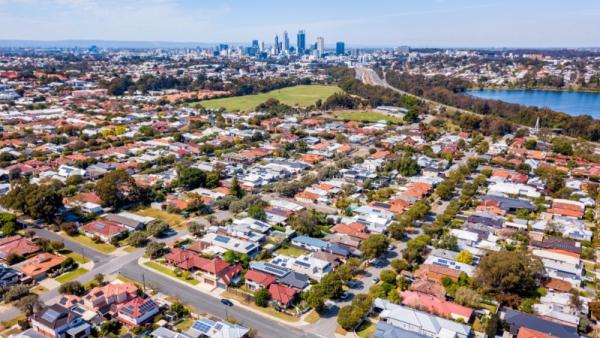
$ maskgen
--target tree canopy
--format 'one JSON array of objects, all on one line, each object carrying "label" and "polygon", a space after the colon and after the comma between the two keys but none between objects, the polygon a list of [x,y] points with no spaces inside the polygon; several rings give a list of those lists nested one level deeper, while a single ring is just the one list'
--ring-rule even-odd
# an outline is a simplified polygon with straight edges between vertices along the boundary
[{"label": "tree canopy", "polygon": [[512,293],[526,296],[536,289],[543,272],[543,266],[540,260],[528,253],[521,251],[511,251],[504,250],[490,253],[481,259],[475,275],[475,283],[487,292],[500,293]]}]

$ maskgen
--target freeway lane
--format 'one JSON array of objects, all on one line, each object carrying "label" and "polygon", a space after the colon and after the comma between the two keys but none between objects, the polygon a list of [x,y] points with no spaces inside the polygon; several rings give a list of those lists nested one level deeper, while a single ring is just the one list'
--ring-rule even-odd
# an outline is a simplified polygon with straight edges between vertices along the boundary
[{"label": "freeway lane", "polygon": [[207,294],[203,293],[185,285],[181,284],[159,274],[141,267],[134,261],[122,267],[118,272],[125,277],[138,281],[144,280],[159,292],[176,297],[199,310],[205,312],[224,318],[228,315],[233,317],[243,325],[255,329],[261,337],[269,338],[298,337],[308,337],[315,338],[319,336],[301,331],[300,329],[280,323],[238,306],[228,307],[222,304],[219,299]]}]

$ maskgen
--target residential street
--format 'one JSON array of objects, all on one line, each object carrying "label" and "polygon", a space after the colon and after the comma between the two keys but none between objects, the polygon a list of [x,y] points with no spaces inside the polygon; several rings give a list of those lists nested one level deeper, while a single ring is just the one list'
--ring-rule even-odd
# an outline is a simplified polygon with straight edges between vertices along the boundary
[{"label": "residential street", "polygon": [[[317,333],[307,333],[298,328],[289,326],[238,306],[227,307],[221,303],[220,299],[204,293],[179,283],[174,282],[170,279],[160,274],[144,268],[138,265],[138,259],[143,256],[144,249],[139,249],[129,253],[108,255],[99,252],[63,237],[53,232],[43,229],[33,229],[38,236],[50,240],[59,240],[64,242],[66,248],[78,253],[84,252],[85,256],[94,260],[95,264],[92,270],[76,279],[83,284],[93,279],[95,275],[100,273],[105,275],[120,274],[137,282],[141,283],[145,281],[147,286],[154,288],[158,291],[175,297],[203,312],[209,313],[219,317],[224,318],[228,315],[233,317],[245,326],[256,329],[259,335],[266,338],[297,337],[326,337]],[[50,303],[59,296],[58,289],[52,289],[41,295],[40,300]],[[0,312],[0,321],[9,320],[17,316],[20,312],[15,308]],[[180,230],[177,235],[163,239],[159,241],[172,241],[187,235],[187,230]]]}]

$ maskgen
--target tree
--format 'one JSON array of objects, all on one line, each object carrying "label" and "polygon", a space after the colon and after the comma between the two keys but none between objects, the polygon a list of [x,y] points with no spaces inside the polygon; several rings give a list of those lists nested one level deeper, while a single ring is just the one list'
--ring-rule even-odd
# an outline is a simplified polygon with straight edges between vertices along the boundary
[{"label": "tree", "polygon": [[346,305],[339,310],[337,322],[342,328],[348,331],[354,330],[361,322],[363,318],[364,313],[361,309],[355,306],[350,305]]},{"label": "tree", "polygon": [[74,223],[62,223],[60,226],[61,231],[65,232],[66,234],[70,236],[74,236],[78,234],[79,232],[78,228],[77,227]]},{"label": "tree", "polygon": [[591,302],[590,301],[589,308],[590,312],[593,317],[593,318],[597,319],[600,318],[600,301],[596,300]]},{"label": "tree", "polygon": [[42,219],[46,221],[52,221],[59,210],[62,206],[62,197],[58,192],[60,188],[60,182],[56,181],[52,181],[48,184],[37,185],[21,181],[13,186],[10,192],[0,198],[0,204],[9,209],[18,210],[35,219]]},{"label": "tree", "polygon": [[124,170],[118,169],[104,175],[104,177],[96,182],[94,189],[102,201],[103,205],[110,207],[117,208],[129,202],[133,202],[137,197],[137,191],[138,189],[134,179]]},{"label": "tree", "polygon": [[3,299],[5,303],[11,302],[24,296],[28,294],[29,292],[29,287],[22,285],[17,284],[17,285],[10,286],[7,291],[3,294]]},{"label": "tree", "polygon": [[475,291],[465,286],[457,287],[454,297],[454,301],[459,304],[466,306],[473,307],[477,307],[481,303],[482,297]]},{"label": "tree", "polygon": [[160,220],[155,220],[147,225],[146,230],[147,234],[150,236],[155,236],[155,237],[159,236],[164,232],[169,229],[169,225],[165,222]]},{"label": "tree", "polygon": [[99,284],[97,285],[102,285],[104,282],[105,278],[104,274],[100,273],[99,273],[94,276],[94,278],[95,282]]},{"label": "tree", "polygon": [[248,216],[261,221],[266,221],[267,217],[265,212],[261,205],[252,205],[248,210]]},{"label": "tree", "polygon": [[292,218],[290,222],[293,229],[300,234],[312,236],[317,236],[321,234],[321,228],[320,230],[321,220],[321,215],[313,210],[302,210],[296,214],[296,216]]},{"label": "tree", "polygon": [[320,287],[322,287],[325,297],[332,299],[338,298],[344,293],[343,286],[343,282],[339,275],[334,272],[330,272],[323,277],[319,283]]},{"label": "tree", "polygon": [[536,289],[543,272],[543,265],[539,259],[523,251],[513,251],[501,250],[503,251],[493,252],[488,254],[482,258],[476,271],[475,280],[476,284],[482,287],[485,292],[502,293],[514,293],[520,295],[527,295],[531,292]]},{"label": "tree", "polygon": [[473,257],[472,253],[467,250],[462,250],[456,257],[456,261],[466,264],[472,264]]},{"label": "tree", "polygon": [[77,281],[72,281],[61,285],[58,290],[60,294],[75,295],[80,296],[84,294],[85,293],[85,289],[81,283]]},{"label": "tree", "polygon": [[143,247],[147,241],[147,237],[145,233],[141,231],[135,231],[131,233],[127,239],[127,243],[132,246],[135,247]]},{"label": "tree", "polygon": [[573,150],[571,142],[566,138],[562,137],[557,137],[553,139],[552,140],[552,151],[559,154],[568,155],[568,156],[573,155]]},{"label": "tree", "polygon": [[314,309],[319,312],[323,310],[325,301],[327,297],[325,295],[324,289],[318,284],[316,284],[305,293],[304,298],[308,306]]},{"label": "tree", "polygon": [[231,184],[229,193],[230,195],[238,198],[242,198],[245,194],[244,190],[241,187],[238,180],[237,175],[233,177]]},{"label": "tree", "polygon": [[39,300],[39,296],[36,294],[28,294],[20,298],[19,298],[16,304],[17,308],[26,316],[32,316],[36,309],[41,308],[42,304]]},{"label": "tree", "polygon": [[397,277],[397,275],[394,271],[386,269],[381,271],[380,276],[381,281],[394,285],[395,285]]},{"label": "tree", "polygon": [[399,273],[407,269],[408,267],[408,263],[403,259],[394,259],[390,261],[390,264],[394,269],[397,273]]},{"label": "tree", "polygon": [[271,297],[271,296],[268,290],[264,288],[261,288],[254,293],[254,297],[255,303],[257,306],[264,307],[268,306],[269,301]]},{"label": "tree", "polygon": [[190,313],[189,309],[179,302],[175,302],[169,307],[169,311],[177,314],[178,318],[183,318],[189,315]]},{"label": "tree", "polygon": [[153,259],[159,258],[164,253],[165,247],[165,243],[161,242],[151,241],[147,246],[145,250],[145,255],[150,258]]},{"label": "tree", "polygon": [[199,237],[203,235],[205,231],[204,226],[201,225],[201,224],[194,222],[193,222],[188,225],[188,231],[195,236]]},{"label": "tree", "polygon": [[177,169],[178,178],[177,183],[180,186],[185,188],[189,190],[195,189],[199,187],[206,187],[206,182],[207,176],[205,172],[197,168],[188,166],[178,166]]},{"label": "tree", "polygon": [[360,244],[360,249],[364,256],[369,259],[377,258],[386,251],[389,244],[389,239],[385,235],[379,234],[372,234]]},{"label": "tree", "polygon": [[17,220],[15,215],[11,213],[2,212],[1,214],[0,212],[0,226],[2,233],[3,236],[6,237],[11,236],[17,233],[18,228],[17,225]]}]

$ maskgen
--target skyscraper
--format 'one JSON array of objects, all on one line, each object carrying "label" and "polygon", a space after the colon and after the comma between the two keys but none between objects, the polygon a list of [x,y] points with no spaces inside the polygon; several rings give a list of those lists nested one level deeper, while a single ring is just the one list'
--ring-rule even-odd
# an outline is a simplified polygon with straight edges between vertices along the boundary
[{"label": "skyscraper", "polygon": [[290,48],[290,43],[289,36],[287,31],[284,31],[283,36],[283,49],[285,52],[289,52]]},{"label": "skyscraper", "polygon": [[274,43],[273,48],[274,54],[279,54],[280,52],[280,47],[279,36],[276,34],[275,33],[274,39]]},{"label": "skyscraper", "polygon": [[345,43],[340,41],[336,43],[336,55],[341,55],[345,54]]},{"label": "skyscraper", "polygon": [[298,55],[303,55],[305,50],[306,50],[306,35],[305,30],[299,30],[297,36],[297,49]]},{"label": "skyscraper", "polygon": [[322,37],[317,37],[316,46],[317,52],[319,56],[323,56],[324,54],[324,47],[325,49],[324,38]]}]

